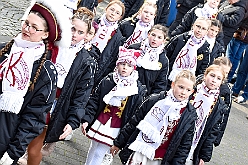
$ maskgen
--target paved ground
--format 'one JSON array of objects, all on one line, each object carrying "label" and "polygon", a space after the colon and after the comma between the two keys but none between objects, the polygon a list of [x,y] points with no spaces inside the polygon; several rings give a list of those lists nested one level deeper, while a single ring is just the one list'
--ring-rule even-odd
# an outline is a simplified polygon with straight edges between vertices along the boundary
[{"label": "paved ground", "polygon": [[[227,128],[224,136],[220,146],[215,148],[211,162],[205,164],[214,165],[243,165],[248,164],[248,120],[245,118],[248,113],[248,103],[244,105],[240,105],[233,103],[229,120]],[[58,142],[54,151],[49,157],[44,157],[41,165],[79,165],[84,164],[86,157],[87,152],[90,142],[86,137],[82,135],[78,128],[74,133],[73,138],[69,141],[62,142]],[[20,25],[20,20],[25,9],[29,4],[30,0],[0,0],[0,42],[10,40],[11,37],[16,35],[19,31]],[[98,9],[98,13],[103,11],[106,3],[100,4],[100,9]],[[115,158],[113,165],[119,165],[121,164],[118,158]]]}]

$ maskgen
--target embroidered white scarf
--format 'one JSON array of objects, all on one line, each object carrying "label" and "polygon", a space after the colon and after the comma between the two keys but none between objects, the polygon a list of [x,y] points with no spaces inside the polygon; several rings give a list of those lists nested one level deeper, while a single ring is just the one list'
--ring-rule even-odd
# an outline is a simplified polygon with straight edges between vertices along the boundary
[{"label": "embroidered white scarf", "polygon": [[68,73],[75,58],[77,53],[84,47],[84,40],[81,40],[80,42],[75,45],[71,45],[69,48],[65,48],[59,47],[58,55],[57,55],[55,67],[57,71],[58,75],[57,87],[62,88],[64,84],[65,79]]},{"label": "embroidered white scarf", "polygon": [[111,36],[112,32],[118,28],[118,21],[114,22],[110,22],[106,19],[106,15],[104,14],[103,14],[100,20],[99,28],[94,38],[93,37],[92,43],[101,51],[99,52],[103,52],[103,51],[107,44]]},{"label": "embroidered white scarf", "polygon": [[178,101],[174,96],[172,90],[173,89],[170,89],[167,94],[166,98],[158,101],[150,110],[147,114],[143,120],[141,120],[137,127],[140,131],[140,132],[136,139],[129,147],[130,150],[136,151],[141,153],[151,160],[153,160],[155,155],[155,151],[161,144],[165,134],[167,130],[168,123],[177,120],[181,117],[180,112],[180,110],[186,106],[188,102],[188,99],[182,101]]},{"label": "embroidered white scarf", "polygon": [[21,34],[14,38],[14,42],[11,48],[10,54],[8,56],[0,65],[0,71],[3,75],[2,80],[2,92],[3,92],[0,96],[0,110],[12,113],[18,114],[21,109],[24,99],[25,94],[26,94],[28,89],[34,62],[42,57],[42,55],[45,51],[45,46],[43,41],[39,42],[32,42],[21,39]]},{"label": "embroidered white scarf", "polygon": [[152,22],[146,23],[144,23],[139,17],[139,21],[136,24],[136,26],[132,34],[126,41],[123,46],[127,48],[128,46],[132,44],[141,42],[142,41],[147,38],[148,32],[154,24],[154,20],[150,21]]},{"label": "embroidered white scarf", "polygon": [[218,8],[212,8],[206,3],[205,3],[203,8],[197,8],[195,11],[196,16],[199,17],[203,17],[211,19],[211,18],[215,18],[215,14],[218,12]]},{"label": "embroidered white scarf", "polygon": [[195,74],[197,63],[197,51],[205,42],[205,37],[198,39],[195,37],[193,32],[191,32],[191,36],[188,40],[186,44],[184,46],[180,51],[177,56],[172,67],[172,70],[169,76],[169,79],[173,82],[176,76],[180,71],[185,69],[189,70],[194,74]]},{"label": "embroidered white scarf", "polygon": [[208,88],[205,84],[205,82],[200,83],[202,84],[197,85],[197,91],[194,99],[192,104],[196,109],[197,115],[198,117],[196,121],[195,122],[195,131],[194,135],[190,152],[188,157],[191,158],[198,143],[204,130],[211,108],[211,107],[217,99],[219,95],[219,89],[213,90],[208,89]]},{"label": "embroidered white scarf", "polygon": [[159,55],[163,52],[164,48],[164,44],[161,44],[159,47],[155,48],[150,47],[150,45],[148,39],[146,39],[141,42],[141,48],[140,46],[141,51],[141,55],[137,58],[137,66],[142,67],[149,70],[160,70],[161,68],[158,61],[159,61]]},{"label": "embroidered white scarf", "polygon": [[115,71],[113,74],[113,78],[116,85],[109,93],[104,96],[103,101],[107,104],[114,106],[121,106],[121,101],[125,99],[128,96],[138,94],[138,87],[137,83],[138,77],[138,73],[135,69],[130,76],[124,77],[120,76],[117,69],[115,69]]}]

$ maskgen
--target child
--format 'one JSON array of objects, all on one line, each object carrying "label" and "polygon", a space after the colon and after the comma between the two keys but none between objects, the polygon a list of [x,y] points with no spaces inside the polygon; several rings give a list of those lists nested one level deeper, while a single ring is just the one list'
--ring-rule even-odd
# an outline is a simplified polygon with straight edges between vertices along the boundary
[{"label": "child", "polygon": [[38,0],[36,1],[32,1],[30,6],[23,17],[21,33],[5,45],[1,45],[0,58],[1,86],[0,105],[1,109],[0,114],[0,120],[1,124],[0,131],[1,138],[0,139],[0,162],[5,165],[16,164],[18,160],[24,153],[29,143],[36,137],[41,134],[45,126],[47,112],[51,109],[55,94],[57,78],[57,73],[53,64],[49,59],[49,49],[53,51],[51,45],[69,46],[68,40],[72,36],[67,34],[70,30],[70,21],[62,18],[67,17],[62,11],[67,9],[57,1]]},{"label": "child", "polygon": [[206,18],[201,17],[196,19],[195,24],[194,22],[192,31],[184,33],[173,38],[170,41],[166,46],[167,54],[166,54],[169,59],[170,62],[169,67],[170,72],[169,79],[171,81],[173,81],[175,76],[179,72],[184,69],[189,69],[193,74],[198,75],[203,73],[208,66],[209,64],[209,45],[206,40],[205,36],[207,33],[210,26],[210,20]]},{"label": "child", "polygon": [[97,85],[100,81],[103,78],[109,73],[113,71],[114,70],[116,61],[118,57],[118,50],[119,46],[123,45],[124,39],[118,27],[118,22],[123,16],[125,12],[125,8],[123,3],[118,0],[114,0],[110,2],[106,8],[105,12],[100,19],[95,20],[98,24],[99,28],[94,38],[93,38],[92,42],[100,51],[102,53],[100,59],[99,64],[99,68],[95,76],[95,84]]},{"label": "child", "polygon": [[163,91],[160,93],[151,95],[140,105],[135,114],[122,130],[114,141],[114,146],[110,147],[113,154],[115,154],[118,150],[123,148],[119,155],[123,164],[128,164],[132,165],[137,164],[157,165],[174,164],[181,164],[185,163],[188,151],[189,152],[194,132],[195,124],[194,124],[197,116],[194,108],[189,102],[189,96],[192,94],[195,81],[195,77],[189,70],[183,70],[176,76],[175,80],[172,84],[172,88],[167,92]]},{"label": "child", "polygon": [[56,99],[54,103],[50,122],[48,124],[47,132],[42,138],[36,139],[32,141],[28,148],[28,165],[39,165],[42,158],[41,149],[43,145],[44,140],[52,146],[52,142],[56,142],[60,140],[64,140],[71,132],[80,126],[80,119],[84,116],[85,112],[85,107],[88,101],[94,82],[92,79],[94,79],[94,75],[96,68],[96,62],[84,48],[84,40],[91,26],[93,18],[93,13],[86,8],[82,7],[83,8],[79,8],[72,18],[72,25],[71,32],[72,36],[71,41],[71,46],[68,48],[63,48],[59,47],[58,54],[53,54],[52,59],[55,64],[56,69],[58,73],[57,90],[56,95]]},{"label": "child", "polygon": [[126,40],[123,46],[127,48],[129,45],[143,41],[147,36],[148,32],[154,24],[154,19],[156,15],[157,10],[157,6],[154,3],[150,2],[145,2],[140,9],[134,16],[129,19],[125,20],[119,24],[120,30],[124,38],[125,36]]},{"label": "child", "polygon": [[206,36],[206,39],[209,44],[210,58],[210,64],[212,64],[215,58],[223,56],[225,55],[225,50],[222,44],[221,44],[216,40],[216,36],[217,36],[220,31],[221,33],[222,27],[222,25],[220,21],[216,19],[211,19],[211,25]]},{"label": "child", "polygon": [[198,117],[195,123],[196,127],[192,144],[187,160],[187,165],[194,164],[203,164],[210,161],[212,155],[213,145],[216,139],[220,132],[220,126],[223,118],[222,117],[227,108],[223,100],[219,97],[220,90],[220,86],[225,78],[225,73],[221,66],[216,65],[212,65],[207,68],[204,74],[204,80],[201,84],[197,85],[196,90],[192,98],[192,104],[196,109]]},{"label": "child", "polygon": [[165,27],[161,25],[155,25],[149,30],[148,35],[148,37],[143,41],[141,43],[137,43],[129,46],[130,49],[133,49],[140,50],[140,55],[137,60],[137,70],[139,74],[139,80],[140,80],[142,84],[146,85],[148,92],[148,94],[157,93],[162,92],[160,91],[166,90],[167,83],[168,67],[169,62],[168,59],[165,54],[164,45],[167,32]]},{"label": "child", "polygon": [[113,144],[113,139],[118,135],[119,131],[128,121],[131,117],[138,105],[138,104],[142,102],[144,97],[146,93],[146,89],[138,80],[138,74],[136,70],[136,58],[137,52],[134,50],[129,50],[121,46],[119,52],[119,57],[116,63],[116,67],[115,71],[104,78],[97,87],[93,94],[91,96],[87,105],[87,114],[82,120],[82,131],[85,135],[85,130],[89,122],[89,130],[86,136],[93,140],[91,140],[91,145],[89,149],[85,165],[93,165],[100,164],[103,160],[105,153],[110,153],[109,149]]}]

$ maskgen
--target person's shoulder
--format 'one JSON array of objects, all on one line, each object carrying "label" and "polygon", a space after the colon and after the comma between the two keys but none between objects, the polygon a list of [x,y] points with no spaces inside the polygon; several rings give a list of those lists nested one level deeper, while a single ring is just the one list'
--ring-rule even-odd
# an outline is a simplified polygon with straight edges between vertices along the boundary
[{"label": "person's shoulder", "polygon": [[51,79],[51,81],[55,81],[55,80],[57,76],[57,72],[53,62],[49,60],[46,60],[43,65],[44,70],[47,75],[48,75],[49,79]]}]

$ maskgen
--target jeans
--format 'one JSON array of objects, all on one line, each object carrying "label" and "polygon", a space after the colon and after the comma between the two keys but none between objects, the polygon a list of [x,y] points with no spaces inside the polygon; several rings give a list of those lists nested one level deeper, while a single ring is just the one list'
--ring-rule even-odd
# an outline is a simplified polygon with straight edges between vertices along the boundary
[{"label": "jeans", "polygon": [[242,95],[245,100],[248,100],[248,81],[246,82],[248,75],[248,63],[247,65],[248,59],[248,46],[247,48],[244,55],[243,59],[240,65],[238,70],[237,77],[236,81],[232,89],[235,94],[239,94],[239,93],[245,84],[244,93]]},{"label": "jeans", "polygon": [[227,48],[226,52],[227,56],[230,60],[232,64],[232,67],[228,75],[228,82],[230,82],[239,64],[241,58],[245,49],[247,48],[248,44],[248,43],[243,42],[234,38],[232,38],[232,39],[228,45]]}]

